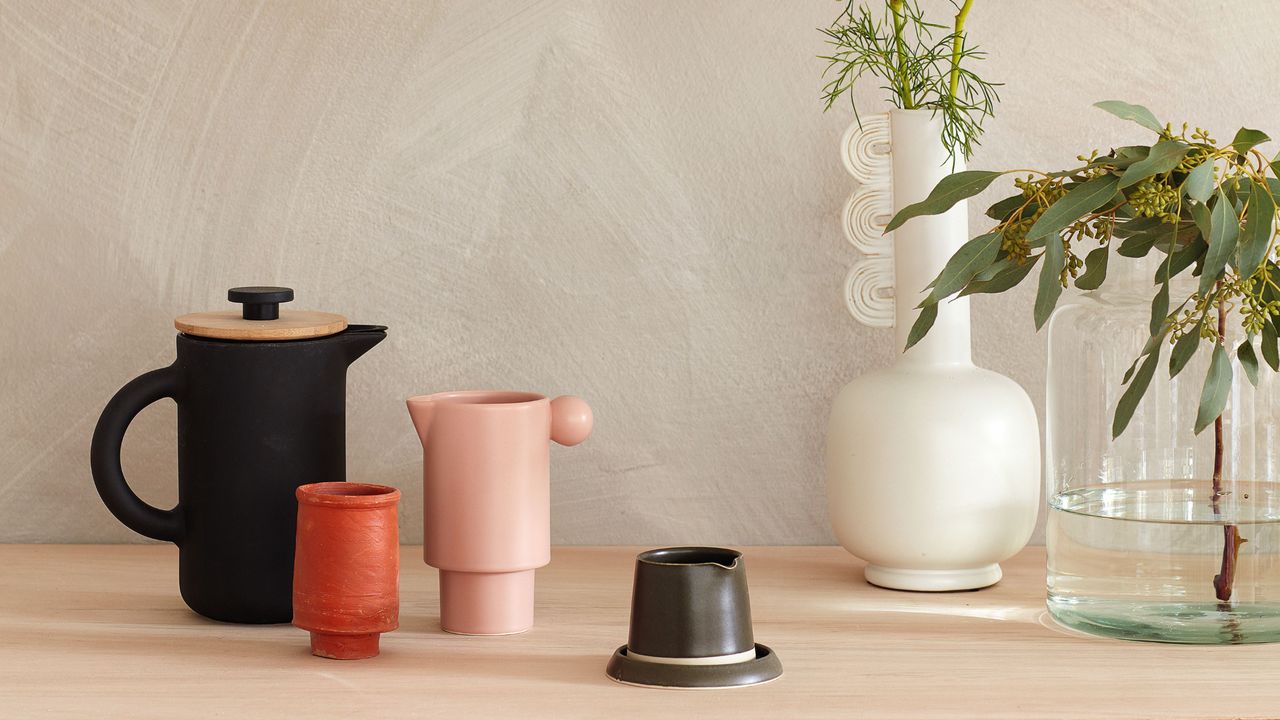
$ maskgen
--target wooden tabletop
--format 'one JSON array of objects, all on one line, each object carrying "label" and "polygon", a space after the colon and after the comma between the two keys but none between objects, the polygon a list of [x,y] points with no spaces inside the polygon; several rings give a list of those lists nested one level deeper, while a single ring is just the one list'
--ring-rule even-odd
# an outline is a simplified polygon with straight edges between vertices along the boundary
[{"label": "wooden tabletop", "polygon": [[1280,717],[1280,646],[1184,647],[1094,639],[1055,627],[1042,608],[1044,550],[1032,547],[1005,565],[1006,579],[984,592],[913,594],[872,588],[862,581],[859,562],[837,548],[745,548],[757,642],[772,646],[785,666],[782,678],[765,686],[732,690],[678,691],[616,685],[603,674],[607,658],[626,638],[633,557],[639,548],[556,548],[551,565],[537,572],[537,627],[524,635],[488,638],[453,636],[439,630],[436,572],[422,564],[419,547],[403,549],[401,629],[384,637],[381,657],[351,663],[310,657],[306,633],[289,626],[238,626],[209,622],[188,611],[177,595],[176,550],[170,546],[8,546],[0,546],[0,718],[59,717],[397,718],[408,717],[487,718],[869,718]]}]

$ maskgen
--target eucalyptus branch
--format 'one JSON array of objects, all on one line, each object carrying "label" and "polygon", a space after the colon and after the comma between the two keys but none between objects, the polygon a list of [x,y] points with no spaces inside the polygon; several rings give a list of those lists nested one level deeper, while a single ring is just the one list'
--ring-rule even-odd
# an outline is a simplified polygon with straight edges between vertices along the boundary
[{"label": "eucalyptus branch", "polygon": [[[1220,502],[1223,495],[1222,482],[1223,465],[1224,461],[1222,416],[1220,415],[1214,420],[1215,430],[1215,452],[1212,479],[1212,495],[1211,499],[1214,516],[1221,516]],[[1215,344],[1221,346],[1226,330],[1226,312],[1223,301],[1219,299],[1217,303],[1217,322],[1218,338]],[[1219,600],[1229,600],[1229,594],[1224,599],[1219,592]],[[1220,282],[1218,286],[1219,292],[1221,288]]]},{"label": "eucalyptus branch", "polygon": [[[1222,556],[1219,573],[1213,579],[1214,594],[1220,603],[1229,603],[1233,593],[1235,570],[1238,559],[1239,546],[1247,541],[1241,536],[1238,526],[1232,523],[1228,523],[1223,526],[1224,539]],[[1215,447],[1214,466],[1212,480],[1213,487],[1212,504],[1214,515],[1221,518],[1220,501],[1223,495],[1222,477],[1224,460],[1223,418],[1220,414],[1214,421]],[[1218,345],[1222,345],[1225,332],[1226,311],[1221,300],[1218,301]]]},{"label": "eucalyptus branch", "polygon": [[[945,177],[924,201],[903,208],[887,225],[891,230],[917,216],[939,214],[986,189],[998,176],[1013,174],[1017,194],[994,203],[986,212],[996,227],[958,249],[935,280],[908,337],[908,348],[930,331],[938,303],[962,294],[1002,292],[1019,284],[1040,264],[1034,314],[1037,327],[1044,326],[1066,286],[1093,291],[1104,284],[1111,256],[1134,260],[1158,251],[1166,254],[1151,282],[1158,288],[1152,300],[1147,342],[1122,380],[1126,387],[1114,410],[1112,438],[1124,432],[1151,383],[1165,341],[1172,345],[1168,363],[1170,379],[1179,375],[1206,339],[1211,357],[1193,427],[1197,435],[1213,424],[1215,437],[1211,503],[1214,516],[1224,527],[1221,567],[1213,582],[1215,595],[1225,607],[1230,601],[1242,538],[1238,525],[1223,519],[1224,475],[1223,415],[1232,389],[1233,361],[1227,343],[1227,317],[1237,312],[1246,337],[1234,352],[1236,364],[1256,386],[1260,369],[1253,342],[1257,341],[1267,368],[1280,373],[1280,244],[1280,157],[1269,162],[1255,147],[1270,139],[1257,129],[1241,128],[1229,143],[1220,145],[1204,129],[1162,125],[1147,108],[1109,100],[1097,106],[1155,132],[1156,140],[1148,146],[1124,146],[1078,158],[1084,165],[1066,171],[964,171]],[[1196,278],[1196,289],[1174,306],[1169,296],[1173,280],[1185,272]],[[1084,260],[1081,243],[1093,243]]]}]

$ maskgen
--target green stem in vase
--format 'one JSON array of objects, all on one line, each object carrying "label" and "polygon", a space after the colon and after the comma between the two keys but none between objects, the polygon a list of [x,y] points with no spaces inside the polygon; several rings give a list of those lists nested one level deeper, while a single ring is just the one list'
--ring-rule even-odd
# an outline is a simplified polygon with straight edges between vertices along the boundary
[{"label": "green stem in vase", "polygon": [[904,36],[906,21],[904,6],[904,0],[891,0],[890,8],[893,18],[893,24],[895,55],[895,66],[904,109],[912,109],[916,107],[907,70],[908,53]]},{"label": "green stem in vase", "polygon": [[956,96],[959,88],[960,74],[960,66],[965,36],[964,31],[967,18],[972,6],[973,0],[965,0],[955,18],[953,37],[949,91],[952,97]]}]

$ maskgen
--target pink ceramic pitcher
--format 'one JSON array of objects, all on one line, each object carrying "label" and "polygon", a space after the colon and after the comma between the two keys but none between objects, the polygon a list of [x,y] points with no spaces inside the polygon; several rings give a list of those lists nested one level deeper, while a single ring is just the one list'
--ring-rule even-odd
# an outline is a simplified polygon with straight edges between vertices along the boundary
[{"label": "pink ceramic pitcher", "polygon": [[535,393],[507,391],[467,391],[410,397],[406,403],[424,449],[424,554],[426,563],[439,569],[442,629],[459,634],[493,635],[523,632],[532,626],[534,609],[534,570],[550,562],[550,517],[549,440],[572,446],[586,439],[594,421],[590,407],[578,397],[562,396],[552,400]]}]

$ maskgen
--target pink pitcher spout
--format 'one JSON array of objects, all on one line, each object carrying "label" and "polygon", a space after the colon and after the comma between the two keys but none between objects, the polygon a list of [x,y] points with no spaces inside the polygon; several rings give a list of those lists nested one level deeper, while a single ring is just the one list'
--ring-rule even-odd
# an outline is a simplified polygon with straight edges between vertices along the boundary
[{"label": "pink pitcher spout", "polygon": [[428,432],[434,415],[435,403],[432,397],[424,395],[407,398],[406,404],[421,443],[425,449],[427,442]]}]

